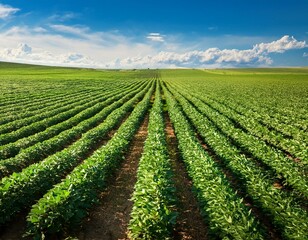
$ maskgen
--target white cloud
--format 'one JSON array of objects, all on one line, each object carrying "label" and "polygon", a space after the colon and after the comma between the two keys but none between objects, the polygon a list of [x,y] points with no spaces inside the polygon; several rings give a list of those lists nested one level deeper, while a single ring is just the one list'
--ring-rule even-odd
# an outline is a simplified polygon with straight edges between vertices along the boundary
[{"label": "white cloud", "polygon": [[[134,42],[128,37],[123,36],[118,32],[93,32],[89,29],[85,27],[73,27],[69,28],[69,26],[59,25],[57,29],[72,33],[68,35],[60,32],[51,31],[51,27],[45,28],[32,28],[25,26],[21,27],[15,26],[3,32],[0,31],[0,61],[10,61],[35,63],[40,64],[63,65],[73,66],[76,62],[76,66],[101,67],[106,67],[105,63],[107,63],[117,58],[123,59],[132,56],[143,56],[149,54],[155,54],[155,50],[152,46],[142,43]],[[24,54],[20,45],[20,43],[25,43],[32,48],[31,54]],[[21,51],[23,54],[10,54]],[[82,61],[80,56],[83,56]],[[75,35],[78,35],[77,39]]]},{"label": "white cloud", "polygon": [[257,51],[258,52],[266,52],[271,53],[275,52],[278,53],[282,53],[288,50],[293,49],[299,49],[307,47],[306,42],[304,41],[297,41],[293,36],[291,37],[287,35],[285,35],[280,39],[276,41],[274,41],[270,43],[262,43],[255,45],[253,49]]},{"label": "white cloud", "polygon": [[245,66],[252,66],[269,65],[273,63],[273,61],[268,54],[273,53],[282,53],[288,50],[304,48],[307,46],[305,41],[297,41],[294,37],[284,36],[280,39],[269,43],[261,43],[254,46],[250,49],[245,50],[233,49],[228,49],[210,48],[204,51],[189,51],[184,53],[168,52],[161,52],[155,55],[135,58],[137,57],[128,58],[111,63],[110,66],[118,67],[122,66],[127,68],[134,67],[146,68],[147,67],[166,67],[170,66],[187,67],[208,67]]},{"label": "white cloud", "polygon": [[12,6],[1,4],[0,2],[0,19],[4,19],[3,20],[9,17],[19,11],[21,9],[10,7]]},{"label": "white cloud", "polygon": [[[188,45],[169,35],[168,40],[162,44],[155,44],[141,39],[139,42],[134,38],[122,35],[119,31],[101,32],[94,32],[89,27],[79,25],[71,26],[59,24],[55,24],[42,27],[31,28],[26,26],[21,27],[15,26],[0,33],[0,61],[7,61],[55,65],[79,66],[105,68],[149,68],[192,67],[225,67],[248,66],[267,66],[274,63],[270,56],[273,53],[282,53],[288,50],[303,48],[307,47],[306,42],[297,40],[293,37],[288,36],[284,36],[280,39],[270,42],[262,42],[244,50],[235,48],[232,49],[228,48],[223,49],[215,47],[207,48],[203,50],[193,50],[201,48],[193,45]],[[156,41],[160,38],[165,39],[160,33],[151,33],[147,35],[151,41]]]},{"label": "white cloud", "polygon": [[55,54],[47,51],[43,51],[40,49],[34,49],[25,43],[21,43],[15,48],[7,48],[1,51],[0,52],[0,59],[3,61],[10,61],[23,63],[44,64],[62,66],[69,66],[90,67],[94,66],[99,67],[103,67],[105,66],[97,62],[96,62],[90,58],[79,53],[75,53]]},{"label": "white cloud", "polygon": [[159,42],[163,42],[165,41],[163,36],[161,35],[159,34],[161,33],[151,33],[149,34],[148,34],[146,38],[152,41]]}]

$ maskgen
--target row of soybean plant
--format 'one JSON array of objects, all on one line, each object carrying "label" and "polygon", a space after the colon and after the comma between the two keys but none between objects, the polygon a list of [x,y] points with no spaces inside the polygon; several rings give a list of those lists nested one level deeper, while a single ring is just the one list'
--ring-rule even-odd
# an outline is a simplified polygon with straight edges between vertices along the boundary
[{"label": "row of soybean plant", "polygon": [[[122,83],[119,81],[117,81],[113,84],[109,84],[105,80],[103,86],[98,85],[96,88],[86,88],[84,85],[82,89],[79,87],[74,87],[72,91],[72,89],[65,88],[59,92],[55,90],[51,92],[53,94],[42,93],[43,98],[35,98],[29,101],[29,103],[16,104],[12,106],[7,106],[5,111],[2,107],[0,110],[1,117],[0,118],[0,125],[8,123],[21,119],[30,118],[26,124],[29,124],[32,118],[31,117],[40,114],[45,113],[45,114],[52,110],[56,109],[62,106],[64,106],[65,102],[72,103],[80,100],[84,98],[97,95],[104,91],[114,89],[126,87],[131,84],[127,81]],[[5,131],[10,131],[17,127],[21,127],[22,123],[18,121],[13,125],[9,125],[12,129]],[[0,133],[4,133],[2,127],[4,126],[0,126]],[[138,80],[134,81],[137,82]],[[18,93],[15,94],[18,95]]]},{"label": "row of soybean plant", "polygon": [[63,150],[49,156],[39,163],[33,164],[23,170],[19,173],[14,173],[10,176],[3,178],[0,184],[0,225],[11,219],[16,213],[25,208],[30,206],[55,184],[59,182],[63,177],[87,157],[89,153],[94,150],[93,147],[98,145],[110,131],[118,125],[121,121],[133,108],[137,101],[139,101],[149,89],[151,83],[149,82],[147,86],[137,93],[136,92],[130,100],[125,97],[112,104],[101,112],[109,116],[100,116],[105,118],[104,122],[95,127],[83,134],[81,138],[76,141],[71,145]]},{"label": "row of soybean plant", "polygon": [[[12,80],[2,82],[2,87],[1,91],[2,95],[0,106],[0,113],[6,112],[7,109],[9,113],[20,110],[29,110],[33,108],[32,110],[36,110],[38,105],[42,104],[49,103],[51,99],[65,98],[65,96],[72,96],[75,94],[79,94],[88,92],[99,91],[102,87],[101,81],[88,81],[80,80],[82,81],[74,80],[73,86],[71,80],[65,81],[57,81],[56,79],[52,79],[49,81],[44,80],[42,81],[19,81],[16,79],[10,79]],[[112,81],[104,80],[103,88],[114,88],[123,84],[119,81]],[[12,84],[14,87],[12,88]]]},{"label": "row of soybean plant", "polygon": [[192,123],[204,140],[224,163],[237,177],[241,182],[249,195],[253,200],[253,202],[264,214],[270,218],[276,228],[280,230],[281,234],[287,239],[304,239],[307,237],[308,227],[308,216],[306,211],[290,196],[285,192],[278,189],[274,188],[273,183],[265,171],[255,164],[248,158],[242,154],[240,150],[229,141],[228,137],[223,134],[211,120],[201,113],[182,95],[176,89],[172,88],[168,85],[169,88],[180,103],[181,107]]},{"label": "row of soybean plant", "polygon": [[[74,94],[69,94],[66,92],[61,93],[57,92],[49,93],[44,92],[40,92],[35,94],[23,94],[18,91],[16,89],[13,91],[14,97],[11,99],[6,96],[5,98],[1,99],[0,108],[0,113],[3,114],[8,113],[6,114],[15,113],[19,110],[34,108],[33,110],[37,109],[39,103],[42,103],[42,105],[50,103],[51,99],[57,100],[58,99],[62,99],[69,95],[73,95]],[[75,91],[78,95],[84,91]],[[5,95],[5,92],[2,92],[3,95]]]},{"label": "row of soybean plant", "polygon": [[131,214],[131,219],[129,225],[129,235],[131,239],[167,239],[170,235],[176,219],[176,214],[174,211],[175,198],[174,194],[175,190],[172,181],[172,175],[171,166],[166,145],[165,127],[163,116],[163,106],[161,96],[160,84],[158,82],[156,87],[155,100],[149,116],[148,135],[145,142],[143,154],[139,163],[137,175],[137,180],[132,198],[133,202],[133,208]]},{"label": "row of soybean plant", "polygon": [[2,125],[16,120],[30,117],[40,113],[45,109],[50,109],[48,108],[57,104],[60,104],[67,101],[67,99],[71,99],[77,98],[77,99],[85,94],[88,94],[92,92],[91,90],[84,90],[82,91],[76,91],[75,95],[74,93],[68,94],[70,93],[65,93],[57,95],[56,93],[52,96],[48,95],[47,99],[38,99],[31,104],[31,105],[27,107],[23,105],[19,106],[20,107],[16,109],[15,107],[9,107],[7,112],[0,112],[1,115],[0,120],[0,125]]},{"label": "row of soybean plant", "polygon": [[[275,108],[275,109],[266,107],[269,104],[263,104],[262,107],[257,103],[255,103],[255,100],[250,98],[249,96],[244,95],[242,96],[238,96],[237,99],[233,99],[231,100],[235,103],[233,104],[238,104],[257,113],[256,116],[261,118],[259,118],[259,119],[269,123],[273,125],[273,126],[285,128],[288,126],[295,127],[299,129],[306,130],[308,125],[307,119],[302,119],[304,118],[302,117],[306,115],[302,113],[297,113],[294,109],[287,111],[286,107],[284,107],[280,109],[276,107]],[[287,114],[285,113],[290,112]]]},{"label": "row of soybean plant", "polygon": [[0,135],[0,144],[2,145],[7,144],[11,142],[17,141],[18,139],[23,138],[41,131],[45,130],[46,128],[58,123],[64,121],[78,113],[83,110],[101,101],[100,97],[104,97],[105,93],[98,93],[93,96],[85,96],[81,99],[71,104],[63,103],[63,106],[51,111],[44,112],[38,115],[28,118],[11,122],[4,125],[0,129],[4,129],[5,133]]},{"label": "row of soybean plant", "polygon": [[[0,167],[3,163],[3,159],[11,158],[12,158],[21,152],[21,150],[26,151],[30,154],[35,158],[34,156],[40,154],[40,157],[43,157],[40,152],[35,150],[34,153],[30,151],[25,149],[38,143],[48,146],[50,145],[50,142],[44,142],[51,138],[56,136],[60,133],[75,126],[81,122],[93,116],[112,103],[132,91],[141,88],[140,84],[129,87],[124,92],[123,89],[119,89],[111,91],[106,91],[104,95],[100,97],[100,101],[94,103],[78,113],[74,116],[64,121],[47,128],[43,131],[28,137],[22,138],[14,142],[1,146],[0,147],[0,159],[2,159],[0,162]],[[49,146],[47,150],[45,146],[43,154],[50,154],[50,150],[56,151],[55,146]],[[62,137],[57,139],[63,140],[67,139]],[[10,162],[13,160],[11,159],[6,162]],[[60,143],[56,145],[60,147]],[[68,144],[66,142],[61,144]],[[32,149],[38,149],[36,147]]]},{"label": "row of soybean plant", "polygon": [[[24,117],[21,119],[17,119],[9,122],[0,126],[0,134],[3,134],[15,131],[20,128],[24,126],[29,125],[33,123],[47,118],[52,117],[62,112],[68,111],[69,110],[77,106],[82,105],[86,103],[87,98],[89,98],[89,101],[94,100],[97,98],[99,98],[102,93],[100,92],[89,92],[81,95],[75,96],[66,97],[66,99],[58,101],[53,101],[53,105],[52,103],[49,107],[44,108],[40,108],[37,112],[37,113],[28,117]],[[23,110],[19,111],[23,113]],[[41,104],[36,104],[39,105]]]},{"label": "row of soybean plant", "polygon": [[[290,153],[295,157],[298,157],[302,160],[307,163],[308,161],[308,155],[306,143],[307,137],[305,134],[301,134],[299,129],[295,134],[296,138],[290,138],[277,131],[270,129],[262,124],[261,124],[254,118],[253,118],[247,114],[243,115],[238,113],[232,109],[225,105],[219,103],[206,95],[202,94],[192,93],[193,96],[201,100],[209,106],[220,113],[221,113],[250,133],[273,145]],[[179,87],[178,85],[175,87]]]},{"label": "row of soybean plant", "polygon": [[253,109],[243,105],[243,102],[237,102],[225,96],[216,96],[216,98],[212,96],[208,96],[212,98],[210,99],[216,101],[228,107],[237,113],[255,120],[259,122],[263,125],[271,129],[273,129],[287,136],[295,139],[300,141],[303,140],[307,140],[305,133],[304,129],[303,131],[299,126],[294,126],[288,123],[285,123],[278,118],[276,118],[272,116],[267,112],[263,113],[257,110],[260,110],[258,109]]},{"label": "row of soybean plant", "polygon": [[[76,115],[72,120],[68,120],[58,125],[47,129],[47,130],[33,136],[25,139],[26,144],[22,144],[23,140],[18,141],[15,143],[19,143],[24,146],[28,143],[35,142],[37,143],[32,146],[22,150],[16,156],[0,161],[0,177],[6,176],[14,172],[19,172],[25,167],[33,163],[37,162],[69,145],[84,134],[88,130],[96,126],[106,118],[108,114],[119,107],[144,88],[144,84],[142,86],[128,90],[116,95],[105,101]],[[79,122],[76,126],[72,127],[49,139],[42,142],[37,142],[50,134],[54,136],[54,131],[60,130],[67,125],[71,126],[72,124]],[[14,150],[14,145],[12,147],[5,150]],[[17,149],[18,151],[18,144]]]},{"label": "row of soybean plant", "polygon": [[223,173],[214,161],[203,148],[196,137],[195,133],[190,124],[184,115],[179,105],[167,88],[164,86],[163,88],[167,103],[170,117],[173,124],[178,141],[180,151],[189,175],[193,182],[193,186],[196,190],[197,198],[201,206],[202,212],[210,227],[209,233],[213,238],[228,239],[263,239],[266,237],[259,223],[244,203],[242,198],[239,197]]},{"label": "row of soybean plant", "polygon": [[236,143],[238,147],[239,147],[272,168],[278,175],[282,175],[285,179],[286,183],[291,186],[298,190],[303,196],[308,197],[308,180],[305,173],[307,170],[288,158],[281,150],[274,148],[266,143],[266,142],[244,131],[240,128],[237,128],[233,122],[229,119],[218,112],[197,98],[188,93],[188,91],[182,89],[181,91],[189,101],[191,101],[203,115],[209,118],[222,132]]},{"label": "row of soybean plant", "polygon": [[[308,161],[308,155],[306,143],[308,139],[307,135],[301,129],[295,128],[290,125],[284,125],[280,124],[275,127],[273,126],[278,123],[277,119],[270,124],[262,124],[259,119],[265,119],[264,115],[260,115],[259,113],[251,111],[251,109],[246,109],[242,106],[238,104],[234,105],[234,102],[230,101],[218,101],[207,95],[211,94],[201,94],[202,90],[199,90],[192,93],[193,96],[198,98],[214,109],[223,114],[233,121],[238,125],[250,133],[279,148],[292,154],[292,156],[300,158],[303,161],[307,163]],[[185,88],[183,85],[179,86],[177,83],[177,88],[179,87]],[[290,129],[285,133],[284,129]],[[220,98],[224,98],[221,95]],[[234,107],[230,107],[230,105]]]},{"label": "row of soybean plant", "polygon": [[[108,91],[112,89],[124,88],[131,84],[127,81],[122,82],[118,81],[113,84],[109,84],[104,81],[104,86],[97,87],[93,88],[82,88],[81,90],[78,88],[68,91],[68,89],[63,89],[65,90],[60,92],[54,91],[50,94],[42,93],[44,99],[40,98],[36,98],[31,101],[27,104],[20,104],[16,103],[15,106],[7,107],[8,110],[0,109],[1,118],[0,116],[0,125],[11,122],[16,120],[21,119],[27,118],[41,113],[45,110],[45,111],[49,111],[58,107],[60,107],[56,105],[67,101],[74,101],[81,100],[81,97],[86,96],[91,96],[97,94],[104,91]],[[138,80],[135,81],[137,84]],[[15,94],[18,95],[18,93]]]},{"label": "row of soybean plant", "polygon": [[[251,101],[245,101],[245,106],[252,107],[258,111],[265,113],[267,113],[277,119],[287,124],[296,125],[300,126],[305,123],[307,127],[308,121],[306,117],[308,113],[305,101],[299,100],[299,91],[297,90],[293,92],[290,88],[282,93],[279,93],[279,91],[275,91],[276,94],[271,93],[268,95],[264,95],[260,98],[256,99],[251,99]],[[288,95],[286,99],[286,91]],[[294,119],[294,123],[292,122]]]},{"label": "row of soybean plant", "polygon": [[[1,100],[0,105],[0,109],[4,106],[12,104],[12,105],[22,103],[28,103],[38,98],[42,98],[42,100],[47,96],[45,95],[54,96],[54,90],[50,91],[50,89],[51,85],[45,82],[41,82],[40,87],[37,81],[36,82],[32,81],[21,81],[16,78],[12,77],[14,78],[4,80],[3,78],[1,81],[1,90],[2,94],[0,97]],[[58,93],[60,93],[59,90]]]},{"label": "row of soybean plant", "polygon": [[123,158],[124,154],[147,111],[150,105],[150,101],[154,88],[154,81],[151,88],[146,90],[147,93],[141,102],[138,103],[128,118],[120,127],[116,133],[106,145],[96,151],[92,156],[88,158],[81,164],[74,169],[62,182],[56,185],[43,196],[32,208],[27,218],[28,224],[28,234],[38,238],[38,239],[45,235],[52,234],[60,231],[64,229],[71,229],[77,224],[81,222],[82,218],[87,214],[87,210],[94,204],[98,202],[98,193],[103,190],[106,184],[106,180],[117,167]]}]

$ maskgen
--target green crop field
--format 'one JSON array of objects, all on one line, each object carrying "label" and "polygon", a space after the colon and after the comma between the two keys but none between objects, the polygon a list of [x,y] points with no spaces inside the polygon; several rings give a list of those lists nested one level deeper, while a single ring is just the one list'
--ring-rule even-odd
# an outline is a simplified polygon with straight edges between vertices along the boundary
[{"label": "green crop field", "polygon": [[[308,68],[272,69],[247,69],[107,70],[50,67],[5,63],[0,64],[0,239],[119,239],[308,239]],[[104,229],[105,235],[100,235],[100,228]]]}]

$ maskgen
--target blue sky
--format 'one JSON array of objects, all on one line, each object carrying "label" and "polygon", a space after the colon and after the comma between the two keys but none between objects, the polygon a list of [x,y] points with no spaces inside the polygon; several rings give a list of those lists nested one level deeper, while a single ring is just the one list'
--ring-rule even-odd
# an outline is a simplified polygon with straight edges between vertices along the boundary
[{"label": "blue sky", "polygon": [[0,60],[57,65],[100,67],[107,68],[178,67],[249,67],[284,66],[308,66],[308,0],[272,0],[244,1],[240,0],[226,1],[201,1],[147,0],[141,1],[133,0],[129,1],[117,0],[100,1],[96,0],[81,1],[67,0],[50,1],[44,0],[0,0]]}]

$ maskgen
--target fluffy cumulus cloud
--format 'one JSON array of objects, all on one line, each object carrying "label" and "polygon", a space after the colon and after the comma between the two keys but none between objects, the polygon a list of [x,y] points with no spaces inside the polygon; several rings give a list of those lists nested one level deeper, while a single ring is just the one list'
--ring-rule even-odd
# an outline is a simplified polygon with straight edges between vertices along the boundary
[{"label": "fluffy cumulus cloud", "polygon": [[0,2],[0,19],[4,20],[5,19],[9,17],[19,11],[21,9],[10,7],[12,6],[1,4]]},{"label": "fluffy cumulus cloud", "polygon": [[[22,26],[14,26],[3,31],[0,31],[0,61],[7,61],[55,65],[80,66],[105,68],[107,63],[117,58],[123,59],[131,56],[135,56],[137,52],[141,55],[154,54],[155,52],[152,46],[141,42],[134,42],[129,38],[115,31],[105,32],[95,32],[85,26],[70,26],[58,24],[46,24],[48,25],[34,27]],[[25,52],[22,43],[26,43],[27,46],[31,48],[31,52]],[[16,54],[17,51],[22,54]]]},{"label": "fluffy cumulus cloud", "polygon": [[99,67],[104,67],[104,66],[88,57],[83,55],[79,53],[74,53],[54,54],[50,52],[39,49],[34,49],[25,43],[21,43],[15,48],[7,48],[0,51],[0,60],[4,61],[8,61],[24,63],[43,64],[63,66],[69,66],[90,67],[94,66]]},{"label": "fluffy cumulus cloud", "polygon": [[262,43],[255,45],[253,49],[257,52],[264,53],[282,53],[288,50],[295,49],[299,49],[304,48],[307,46],[305,42],[306,41],[297,41],[293,36],[291,37],[287,35],[285,36],[284,36],[280,39],[276,41],[274,41],[270,43]]},{"label": "fluffy cumulus cloud", "polygon": [[137,57],[127,58],[122,60],[118,60],[109,65],[116,67],[183,67],[223,67],[246,66],[263,66],[272,64],[273,60],[269,57],[270,53],[282,53],[288,50],[306,48],[307,46],[305,41],[299,41],[292,37],[285,35],[281,39],[267,43],[261,43],[254,46],[250,49],[243,50],[235,49],[226,49],[212,48],[202,51],[191,51],[183,53],[169,52],[161,52],[153,56]]},{"label": "fluffy cumulus cloud", "polygon": [[[170,48],[166,40],[158,33],[152,33],[147,36],[148,39],[155,42],[164,42],[163,44],[159,44],[159,48],[150,42],[136,42],[118,33],[108,32],[92,32],[89,28],[82,26],[75,26],[57,25],[55,24],[42,27],[31,28],[23,27],[13,27],[0,34],[0,61],[7,61],[40,64],[103,68],[148,68],[203,67],[208,68],[249,66],[253,67],[260,66],[268,66],[272,64],[271,54],[276,52],[280,54],[293,49],[302,49],[307,47],[306,42],[297,40],[293,37],[289,36],[285,36],[275,41],[257,44],[248,49],[229,49],[209,48],[202,51],[191,50],[185,51],[178,47]],[[307,57],[307,53],[304,53],[303,57]]]}]

